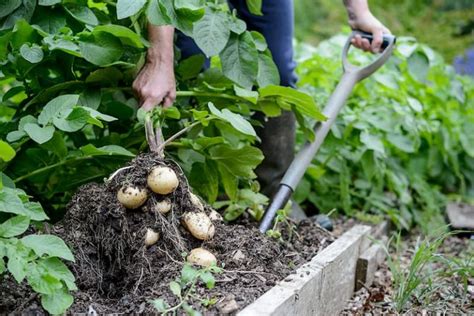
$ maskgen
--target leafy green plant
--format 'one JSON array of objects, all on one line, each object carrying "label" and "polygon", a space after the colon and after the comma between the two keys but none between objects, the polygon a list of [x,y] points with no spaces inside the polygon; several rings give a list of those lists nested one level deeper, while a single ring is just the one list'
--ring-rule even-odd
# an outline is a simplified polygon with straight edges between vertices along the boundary
[{"label": "leafy green plant", "polygon": [[275,217],[274,223],[271,229],[267,230],[266,235],[268,236],[282,241],[282,231],[283,227],[288,233],[288,241],[291,242],[292,237],[296,232],[296,227],[289,218],[289,214],[291,211],[291,202],[286,205],[285,208],[277,211],[277,215]]},{"label": "leafy green plant", "polygon": [[242,189],[237,193],[237,197],[234,201],[230,200],[224,201],[217,201],[212,205],[217,209],[224,209],[224,219],[227,221],[232,221],[236,219],[241,216],[244,212],[248,212],[257,222],[263,217],[264,212],[264,208],[268,203],[269,199],[264,195],[254,191],[258,189],[258,182],[254,186],[252,183],[253,189]]},{"label": "leafy green plant", "polygon": [[151,302],[158,312],[165,314],[177,315],[180,311],[184,311],[188,315],[201,315],[200,312],[193,309],[191,300],[197,301],[198,304],[208,306],[216,303],[215,299],[212,299],[196,297],[196,287],[200,281],[209,289],[215,288],[215,279],[213,274],[221,273],[224,270],[214,265],[198,269],[193,267],[190,263],[185,263],[181,272],[180,278],[174,281],[170,282],[169,286],[171,291],[176,297],[178,301],[176,305],[170,307],[164,299],[160,298],[156,299]]},{"label": "leafy green plant", "polygon": [[[371,78],[359,83],[335,124],[295,195],[296,200],[301,203],[311,203],[324,212],[336,208],[349,215],[362,211],[374,214],[388,215],[399,228],[408,229],[415,224],[428,231],[442,223],[441,212],[447,196],[470,197],[474,192],[474,137],[474,105],[471,101],[474,94],[474,82],[470,78],[456,75],[451,66],[446,65],[440,56],[428,47],[409,38],[400,38],[395,54],[387,64]],[[333,58],[347,38],[341,35],[321,44],[317,49],[302,45],[298,47],[300,88],[324,102],[333,90],[341,71],[340,63]],[[359,53],[350,56],[355,63],[366,64],[372,60],[367,56]],[[300,137],[299,144],[304,141]]]},{"label": "leafy green plant", "polygon": [[[444,252],[441,246],[445,243],[450,244],[450,240],[457,232],[444,232],[445,227],[432,232],[426,237],[417,239],[416,243],[408,248],[406,241],[401,239],[401,234],[397,234],[389,241],[388,246],[383,246],[387,254],[387,263],[392,274],[393,284],[393,302],[395,309],[399,312],[404,312],[417,305],[426,307],[439,305],[439,292],[447,291],[458,292],[456,284],[452,283],[454,279],[462,282],[464,286],[464,299],[464,304],[469,304],[467,288],[469,278],[473,276],[472,261],[472,249],[465,249],[467,252],[466,256],[462,255],[458,258]],[[389,253],[389,248],[393,249],[393,253]]]},{"label": "leafy green plant", "polygon": [[[84,183],[101,180],[146,147],[143,120],[137,120],[138,106],[130,87],[137,72],[143,64],[147,46],[145,24],[170,25],[193,37],[205,54],[211,58],[211,67],[203,72],[204,56],[194,56],[181,61],[177,50],[176,72],[178,89],[176,105],[158,115],[165,139],[188,127],[187,133],[167,145],[168,156],[179,162],[200,195],[211,202],[224,193],[233,202],[237,202],[239,189],[248,188],[255,175],[253,171],[263,158],[261,151],[255,147],[258,141],[253,125],[260,125],[253,117],[256,112],[262,112],[269,116],[277,116],[285,109],[317,119],[324,119],[312,98],[305,93],[277,86],[280,78],[262,34],[247,31],[244,22],[238,19],[225,2],[164,0],[72,1],[49,1],[21,0],[5,6],[0,17],[1,108],[0,113],[0,145],[16,152],[14,159],[0,163],[0,170],[38,199],[55,219],[61,217],[65,205],[76,188]],[[254,14],[259,14],[260,1],[247,1]]]},{"label": "leafy green plant", "polygon": [[37,225],[48,218],[39,203],[29,201],[29,197],[21,190],[2,186],[0,190],[0,279],[4,278],[2,274],[9,272],[19,284],[26,279],[27,283],[40,295],[43,308],[51,314],[63,314],[73,302],[73,298],[69,291],[76,290],[75,279],[71,272],[61,260],[75,261],[72,253],[63,241],[57,236],[45,234],[26,234],[31,223]]}]

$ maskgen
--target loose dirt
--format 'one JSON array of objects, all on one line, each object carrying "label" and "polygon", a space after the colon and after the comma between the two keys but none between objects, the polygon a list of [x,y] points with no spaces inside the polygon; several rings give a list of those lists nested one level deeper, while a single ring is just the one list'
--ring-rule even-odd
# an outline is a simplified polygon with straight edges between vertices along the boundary
[{"label": "loose dirt", "polygon": [[[64,239],[74,252],[76,261],[70,267],[74,274],[79,291],[74,293],[75,301],[69,312],[76,313],[96,312],[101,313],[151,313],[155,311],[149,301],[158,298],[163,298],[171,305],[177,302],[169,287],[169,283],[179,277],[184,262],[183,254],[197,247],[203,247],[216,255],[219,266],[224,267],[224,272],[215,276],[217,280],[215,288],[209,290],[200,284],[197,290],[197,297],[189,303],[206,314],[227,313],[242,309],[319,252],[335,239],[332,235],[311,221],[304,221],[295,225],[296,230],[291,234],[285,230],[281,241],[262,235],[251,221],[242,220],[243,225],[214,221],[216,232],[214,238],[204,242],[196,239],[179,223],[185,211],[196,211],[189,198],[189,187],[180,167],[153,154],[143,154],[130,163],[130,168],[122,170],[110,181],[105,184],[89,184],[82,187],[73,198],[63,221],[53,228],[53,232]],[[168,195],[174,206],[170,213],[163,215],[152,211],[153,204],[165,197],[149,192],[150,196],[146,204],[138,210],[127,210],[117,201],[116,194],[124,183],[146,188],[146,178],[151,169],[158,165],[167,165],[176,172],[181,183],[173,194]],[[44,313],[40,306],[38,297],[30,291],[26,284],[17,285],[12,278],[6,277],[0,285],[0,313],[7,312],[19,313],[23,312]],[[160,240],[154,246],[144,246],[144,236],[148,227],[160,233]],[[199,304],[200,300],[213,298],[217,303],[205,308]],[[208,214],[211,210],[210,206],[204,206]]]}]

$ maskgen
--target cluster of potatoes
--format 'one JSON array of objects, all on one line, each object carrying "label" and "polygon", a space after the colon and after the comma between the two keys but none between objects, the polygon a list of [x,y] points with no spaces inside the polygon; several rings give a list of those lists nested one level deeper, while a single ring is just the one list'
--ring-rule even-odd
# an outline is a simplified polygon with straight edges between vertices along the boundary
[{"label": "cluster of potatoes", "polygon": [[[194,194],[189,191],[189,198],[197,211],[190,211],[183,214],[182,219],[183,226],[196,238],[200,240],[209,240],[215,235],[215,227],[212,220],[223,220],[218,212],[212,211],[209,217],[204,211],[204,207],[200,199]],[[179,180],[173,169],[165,166],[159,166],[152,169],[147,178],[147,185],[150,190],[160,195],[166,196],[174,192],[179,185]],[[122,205],[128,209],[137,209],[144,205],[148,198],[148,189],[129,185],[125,185],[118,190],[117,195],[117,199]],[[217,262],[216,258],[212,253],[205,249],[201,248],[194,248],[187,257],[188,262],[203,266],[209,266]],[[154,205],[152,211],[165,215],[172,210],[172,203],[170,199],[165,197],[164,199]],[[148,228],[145,234],[144,241],[145,245],[150,246],[158,242],[160,237],[158,232]]]}]

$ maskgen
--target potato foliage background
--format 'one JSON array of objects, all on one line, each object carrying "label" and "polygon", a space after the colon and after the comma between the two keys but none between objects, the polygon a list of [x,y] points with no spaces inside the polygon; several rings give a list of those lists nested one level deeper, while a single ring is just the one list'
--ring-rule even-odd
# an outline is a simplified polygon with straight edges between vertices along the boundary
[{"label": "potato foliage background", "polygon": [[[365,212],[389,216],[400,228],[409,229],[414,223],[427,231],[443,222],[443,210],[447,198],[472,201],[474,196],[474,83],[471,77],[457,75],[452,67],[446,64],[441,56],[425,45],[417,43],[414,39],[401,37],[398,42],[396,53],[384,67],[371,78],[359,84],[353,93],[332,131],[299,188],[296,197],[299,202],[306,201],[327,212],[336,207],[349,215],[360,215]],[[341,71],[340,62],[334,58],[340,51],[346,36],[337,36],[322,44],[316,49],[303,45],[299,46],[299,84],[301,88],[311,94],[320,102],[324,102],[333,90]],[[353,56],[353,62],[368,63],[368,56],[358,54]]]}]

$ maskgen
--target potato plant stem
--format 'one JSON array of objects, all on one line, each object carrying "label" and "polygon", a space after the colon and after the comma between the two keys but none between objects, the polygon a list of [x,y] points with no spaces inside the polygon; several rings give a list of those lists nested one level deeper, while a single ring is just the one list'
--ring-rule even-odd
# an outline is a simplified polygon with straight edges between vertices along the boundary
[{"label": "potato plant stem", "polygon": [[159,152],[158,149],[158,145],[156,141],[154,129],[150,113],[147,113],[146,117],[145,118],[145,131],[146,139],[152,152]]},{"label": "potato plant stem", "polygon": [[176,93],[177,97],[193,97],[191,96],[198,97],[206,97],[217,98],[233,100],[238,101],[251,102],[246,99],[235,95],[233,95],[222,93],[209,92],[191,91],[177,91]]},{"label": "potato plant stem", "polygon": [[197,121],[193,123],[185,128],[184,128],[168,138],[165,142],[158,147],[158,152],[162,152],[165,147],[170,143],[180,136],[194,127],[202,123],[199,121]]},{"label": "potato plant stem", "polygon": [[[179,97],[205,97],[214,98],[225,99],[244,102],[251,103],[250,101],[242,97],[235,95],[217,92],[203,91],[176,91],[176,96]],[[119,90],[123,91],[132,92],[132,88],[128,87],[113,87],[109,88],[105,88],[105,90]]]}]

